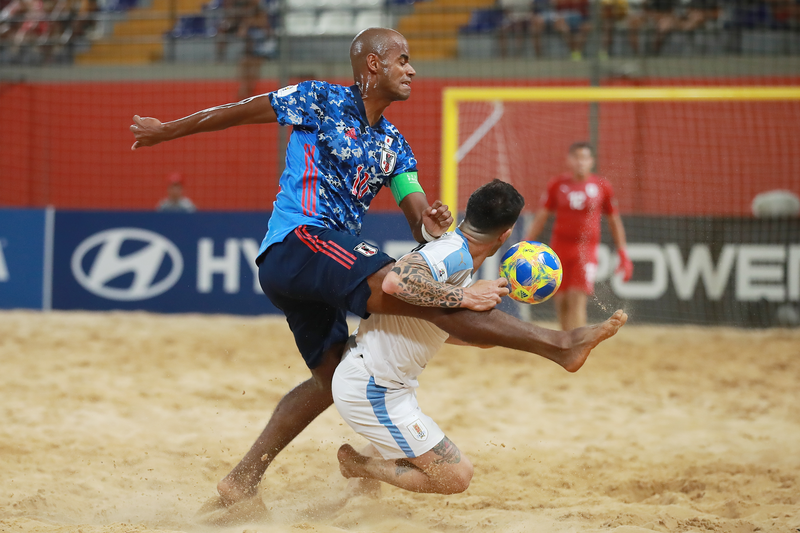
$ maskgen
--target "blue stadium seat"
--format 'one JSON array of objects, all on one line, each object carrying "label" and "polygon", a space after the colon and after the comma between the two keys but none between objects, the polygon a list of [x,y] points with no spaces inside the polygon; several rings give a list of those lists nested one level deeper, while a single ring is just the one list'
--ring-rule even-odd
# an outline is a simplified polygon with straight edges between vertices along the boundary
[{"label": "blue stadium seat", "polygon": [[502,11],[498,9],[477,9],[472,11],[470,20],[467,25],[461,27],[460,30],[463,33],[477,33],[493,31],[501,25],[503,17]]},{"label": "blue stadium seat", "polygon": [[136,7],[138,0],[110,0],[104,3],[100,2],[101,9],[102,11],[113,12],[118,12],[127,11]]},{"label": "blue stadium seat", "polygon": [[206,17],[203,15],[187,15],[180,17],[170,34],[174,38],[209,37],[215,35],[215,29],[206,23]]}]

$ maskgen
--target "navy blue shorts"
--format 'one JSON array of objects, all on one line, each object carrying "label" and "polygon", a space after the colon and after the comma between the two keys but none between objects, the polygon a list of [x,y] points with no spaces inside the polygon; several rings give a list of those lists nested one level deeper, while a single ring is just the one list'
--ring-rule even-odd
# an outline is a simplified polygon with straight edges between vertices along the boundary
[{"label": "navy blue shorts", "polygon": [[259,280],[263,291],[275,306],[284,312],[298,348],[308,367],[312,370],[321,363],[324,352],[334,344],[347,341],[349,334],[346,318],[347,310],[365,319],[369,315],[366,310],[367,301],[372,294],[366,278],[395,260],[358,237],[337,231],[313,226],[299,226],[281,242],[271,245],[259,259]]}]

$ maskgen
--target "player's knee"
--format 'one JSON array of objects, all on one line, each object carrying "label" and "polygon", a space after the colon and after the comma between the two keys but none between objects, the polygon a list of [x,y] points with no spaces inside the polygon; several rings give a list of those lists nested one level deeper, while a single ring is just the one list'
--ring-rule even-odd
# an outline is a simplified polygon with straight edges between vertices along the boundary
[{"label": "player's knee", "polygon": [[462,460],[459,464],[454,465],[447,482],[444,484],[442,494],[456,494],[464,492],[469,488],[474,470],[472,463],[466,457],[462,456]]},{"label": "player's knee", "polygon": [[324,354],[322,363],[313,369],[311,371],[314,382],[317,387],[323,390],[330,391],[334,373],[341,359],[344,344],[337,344],[328,349]]}]

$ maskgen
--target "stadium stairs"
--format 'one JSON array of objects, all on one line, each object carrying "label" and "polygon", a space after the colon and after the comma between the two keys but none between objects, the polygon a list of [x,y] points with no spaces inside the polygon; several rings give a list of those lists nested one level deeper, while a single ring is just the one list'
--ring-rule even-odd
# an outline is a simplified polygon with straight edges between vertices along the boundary
[{"label": "stadium stairs", "polygon": [[413,12],[400,20],[397,29],[407,37],[414,60],[421,59],[431,60],[452,59],[458,57],[458,44],[459,28],[469,22],[472,10],[493,7],[495,0],[433,0],[425,2],[416,2],[413,6]]},{"label": "stadium stairs", "polygon": [[[145,64],[160,61],[163,56],[163,34],[171,29],[172,23],[169,17],[169,0],[153,0],[151,6],[134,9],[128,12],[128,19],[115,23],[112,35],[96,40],[88,51],[76,55],[75,63],[85,65],[120,64]],[[209,0],[174,0],[176,4],[176,17],[186,14],[200,12],[202,5]]]}]

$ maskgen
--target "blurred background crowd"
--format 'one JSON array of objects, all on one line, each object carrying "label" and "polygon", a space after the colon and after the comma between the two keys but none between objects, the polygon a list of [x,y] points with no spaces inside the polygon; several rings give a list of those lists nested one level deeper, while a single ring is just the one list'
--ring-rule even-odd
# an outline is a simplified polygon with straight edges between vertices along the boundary
[{"label": "blurred background crowd", "polygon": [[589,0],[429,0],[421,2],[398,0],[0,0],[0,63],[34,64],[51,63],[105,63],[108,56],[124,63],[128,54],[132,63],[166,60],[224,62],[248,57],[273,58],[278,54],[280,37],[309,40],[352,35],[364,27],[390,25],[423,44],[415,50],[434,59],[512,57],[537,59],[568,58],[578,61],[587,56],[587,45],[594,35],[598,57],[683,56],[745,53],[796,54],[800,49],[800,0],[599,0],[598,4]]}]

